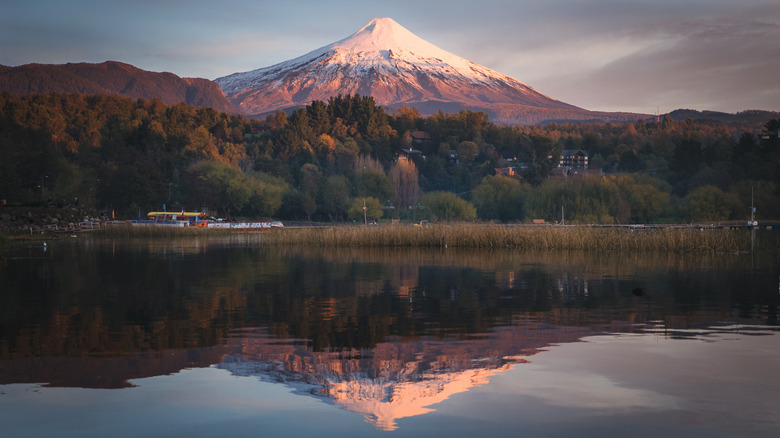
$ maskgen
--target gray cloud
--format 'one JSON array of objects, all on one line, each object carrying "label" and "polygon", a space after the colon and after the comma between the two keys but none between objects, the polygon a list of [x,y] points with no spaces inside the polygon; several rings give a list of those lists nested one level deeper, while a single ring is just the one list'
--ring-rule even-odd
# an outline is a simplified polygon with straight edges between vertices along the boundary
[{"label": "gray cloud", "polygon": [[596,109],[646,111],[659,107],[667,111],[682,107],[728,111],[751,109],[777,109],[780,86],[777,79],[780,68],[780,49],[770,42],[780,39],[780,26],[771,22],[754,20],[740,21],[718,20],[703,22],[690,22],[664,30],[665,34],[659,35],[658,43],[588,72],[576,71],[570,74],[552,78],[546,85],[580,102],[588,102]]}]

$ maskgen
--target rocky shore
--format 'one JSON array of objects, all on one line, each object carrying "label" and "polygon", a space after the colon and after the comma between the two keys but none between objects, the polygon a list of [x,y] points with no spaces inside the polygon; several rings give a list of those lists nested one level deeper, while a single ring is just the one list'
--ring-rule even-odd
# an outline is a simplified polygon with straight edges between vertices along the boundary
[{"label": "rocky shore", "polygon": [[74,207],[62,208],[50,207],[46,208],[34,207],[5,207],[0,207],[0,233],[12,235],[17,234],[33,234],[67,232],[72,232],[101,227],[108,218],[99,216],[88,210]]}]

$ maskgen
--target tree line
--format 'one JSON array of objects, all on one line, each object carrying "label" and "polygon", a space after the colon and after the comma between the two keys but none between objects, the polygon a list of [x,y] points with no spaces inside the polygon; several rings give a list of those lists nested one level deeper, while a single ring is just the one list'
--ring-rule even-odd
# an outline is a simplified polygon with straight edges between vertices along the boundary
[{"label": "tree line", "polygon": [[[562,219],[574,223],[642,223],[748,219],[751,202],[757,206],[758,218],[780,218],[780,148],[777,119],[760,125],[719,121],[674,121],[667,115],[662,120],[617,124],[568,123],[539,126],[502,126],[491,123],[485,113],[470,111],[422,117],[415,108],[402,107],[389,113],[368,96],[341,95],[287,112],[279,111],[259,120],[186,105],[108,95],[39,94],[22,97],[2,93],[0,97],[0,194],[6,205],[76,205],[131,218],[151,210],[205,210],[224,217],[275,218],[288,220],[357,221],[396,218],[412,220],[489,220],[507,222]],[[591,170],[585,175],[562,175],[556,168],[562,150],[579,148],[589,154]],[[500,168],[513,168],[517,176],[497,175]]]}]

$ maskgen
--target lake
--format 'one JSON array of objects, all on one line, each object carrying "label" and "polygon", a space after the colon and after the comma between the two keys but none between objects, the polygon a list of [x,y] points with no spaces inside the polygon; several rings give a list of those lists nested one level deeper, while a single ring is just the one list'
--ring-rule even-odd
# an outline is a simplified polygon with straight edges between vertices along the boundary
[{"label": "lake", "polygon": [[84,437],[339,436],[546,436],[654,436],[762,437],[780,434],[780,264],[776,252],[685,254],[273,247],[262,244],[262,234],[204,238],[115,240],[84,237],[9,247],[0,258],[0,422],[3,437]]}]

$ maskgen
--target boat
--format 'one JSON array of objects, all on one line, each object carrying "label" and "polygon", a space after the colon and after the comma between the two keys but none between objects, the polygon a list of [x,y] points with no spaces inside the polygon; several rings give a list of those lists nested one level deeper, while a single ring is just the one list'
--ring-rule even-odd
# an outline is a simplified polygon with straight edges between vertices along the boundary
[{"label": "boat", "polygon": [[238,222],[228,222],[212,219],[204,212],[189,212],[183,211],[179,212],[157,211],[147,213],[147,220],[132,220],[132,226],[139,226],[178,227],[190,227],[211,228],[241,230],[252,230],[276,228],[284,228],[283,222],[278,221]]},{"label": "boat", "polygon": [[132,220],[132,226],[150,226],[173,227],[181,227],[198,226],[202,223],[206,223],[208,217],[205,212],[189,212],[183,211],[179,212],[157,211],[147,213],[147,220]]}]

